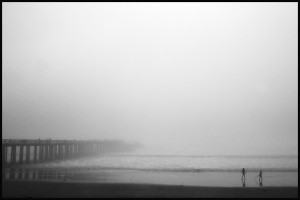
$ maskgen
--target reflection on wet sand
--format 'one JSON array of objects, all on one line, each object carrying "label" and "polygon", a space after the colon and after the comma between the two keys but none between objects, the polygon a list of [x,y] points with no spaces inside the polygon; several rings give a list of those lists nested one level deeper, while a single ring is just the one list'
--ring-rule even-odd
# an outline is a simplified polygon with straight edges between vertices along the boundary
[{"label": "reflection on wet sand", "polygon": [[6,172],[5,172],[3,177],[2,178],[6,180],[67,180],[73,177],[73,173],[68,172],[54,171],[39,169],[31,169],[15,168],[11,168]]},{"label": "reflection on wet sand", "polygon": [[246,187],[245,178],[244,174],[242,177],[242,183],[243,187]]}]

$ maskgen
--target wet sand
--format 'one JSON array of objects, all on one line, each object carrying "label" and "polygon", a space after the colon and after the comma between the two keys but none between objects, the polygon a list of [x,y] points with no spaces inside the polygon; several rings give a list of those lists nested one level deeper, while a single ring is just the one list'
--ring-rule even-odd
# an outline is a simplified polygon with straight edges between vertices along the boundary
[{"label": "wet sand", "polygon": [[98,183],[62,182],[29,181],[17,180],[2,180],[2,197],[31,198],[40,198],[47,197],[58,198],[56,197],[69,198],[114,197],[114,198],[121,197],[129,197],[133,198],[142,197],[150,197],[154,198],[161,197],[195,197],[202,198],[206,197],[225,198],[298,198],[298,187],[270,187],[258,188],[251,187],[247,188],[239,187],[208,187],[186,186],[143,184],[110,183]]},{"label": "wet sand", "polygon": [[[159,171],[112,169],[84,169],[76,170],[68,168],[63,170],[51,169],[23,168],[14,168],[8,169],[2,171],[2,177],[6,180],[25,180],[62,181],[66,180],[72,182],[83,182],[106,183],[118,183],[141,184],[175,185],[214,187],[242,187],[243,185],[240,172],[183,172]],[[298,187],[298,172],[264,172],[262,186],[265,187]],[[247,172],[246,176],[245,185],[247,187],[260,187],[257,175],[255,172]]]}]

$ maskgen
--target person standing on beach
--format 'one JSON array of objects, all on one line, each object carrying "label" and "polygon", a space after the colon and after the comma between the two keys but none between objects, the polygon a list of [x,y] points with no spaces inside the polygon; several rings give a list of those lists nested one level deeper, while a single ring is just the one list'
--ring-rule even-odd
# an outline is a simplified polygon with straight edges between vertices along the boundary
[{"label": "person standing on beach", "polygon": [[241,180],[242,178],[243,187],[247,186],[245,184],[245,169],[243,167],[242,172],[242,176]]},{"label": "person standing on beach", "polygon": [[262,170],[260,170],[259,175],[259,180],[261,183],[262,179]]},{"label": "person standing on beach", "polygon": [[259,184],[263,191],[267,191],[264,189],[263,190],[262,176],[262,170],[260,170],[258,177],[259,175]]},{"label": "person standing on beach", "polygon": [[242,178],[245,178],[245,168],[243,168],[242,171]]}]

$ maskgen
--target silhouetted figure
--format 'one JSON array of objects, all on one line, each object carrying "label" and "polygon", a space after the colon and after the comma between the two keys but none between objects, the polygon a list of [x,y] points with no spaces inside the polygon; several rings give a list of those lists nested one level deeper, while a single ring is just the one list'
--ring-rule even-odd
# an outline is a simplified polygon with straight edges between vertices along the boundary
[{"label": "silhouetted figure", "polygon": [[242,172],[242,177],[241,180],[242,178],[243,187],[245,187],[245,169],[243,167]]},{"label": "silhouetted figure", "polygon": [[259,175],[259,181],[262,182],[262,170],[260,170],[258,177]]},{"label": "silhouetted figure", "polygon": [[246,179],[245,178],[245,168],[243,168],[242,171],[242,178]]},{"label": "silhouetted figure", "polygon": [[263,184],[262,181],[263,180],[262,177],[262,170],[260,170],[258,177],[259,175],[259,184],[262,189]]}]

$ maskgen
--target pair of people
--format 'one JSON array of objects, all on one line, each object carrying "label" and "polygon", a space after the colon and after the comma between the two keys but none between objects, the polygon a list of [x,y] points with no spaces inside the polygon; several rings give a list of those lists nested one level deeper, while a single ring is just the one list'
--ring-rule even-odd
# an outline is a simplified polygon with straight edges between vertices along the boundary
[{"label": "pair of people", "polygon": [[[262,181],[262,170],[260,170],[258,177],[259,175],[259,181]],[[242,173],[243,177],[241,178],[245,178],[245,172],[246,174],[245,169],[244,167],[242,170]]]}]

